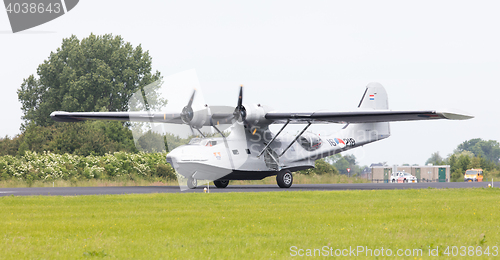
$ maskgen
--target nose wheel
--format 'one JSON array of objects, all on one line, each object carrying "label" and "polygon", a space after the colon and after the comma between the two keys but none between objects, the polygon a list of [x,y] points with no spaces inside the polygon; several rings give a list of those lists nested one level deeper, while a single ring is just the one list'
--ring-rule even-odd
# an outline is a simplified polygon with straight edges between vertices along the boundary
[{"label": "nose wheel", "polygon": [[278,186],[281,188],[289,188],[292,186],[293,180],[293,176],[291,172],[287,170],[283,171],[281,171],[277,174],[276,178]]},{"label": "nose wheel", "polygon": [[191,177],[189,177],[187,181],[187,187],[190,189],[195,189],[197,186],[197,180]]}]

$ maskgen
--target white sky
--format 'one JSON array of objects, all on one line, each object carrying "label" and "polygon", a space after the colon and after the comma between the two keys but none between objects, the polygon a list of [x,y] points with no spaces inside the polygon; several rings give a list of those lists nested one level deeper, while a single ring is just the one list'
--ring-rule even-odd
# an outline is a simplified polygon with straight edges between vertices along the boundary
[{"label": "white sky", "polygon": [[79,2],[75,8],[60,18],[24,32],[12,34],[6,12],[0,12],[0,67],[1,83],[0,108],[3,112],[0,136],[19,134],[22,114],[16,92],[25,77],[36,73],[37,66],[61,45],[62,39],[75,34],[81,39],[89,35],[111,33],[121,36],[135,46],[141,44],[153,58],[153,67],[165,76],[195,68],[207,103],[213,105],[235,105],[239,84],[245,85],[244,102],[268,104],[280,111],[348,110],[356,108],[367,84],[373,81],[380,82],[388,91],[390,108],[396,110],[456,108],[472,113],[477,118],[466,121],[442,121],[400,122],[391,124],[392,136],[388,139],[352,150],[362,164],[385,161],[391,164],[414,163],[423,164],[435,150],[444,156],[452,152],[460,142],[476,137],[499,140],[497,127],[500,121],[497,102],[500,92],[500,34],[498,33],[500,2],[495,1],[369,1],[109,1],[84,0]]}]

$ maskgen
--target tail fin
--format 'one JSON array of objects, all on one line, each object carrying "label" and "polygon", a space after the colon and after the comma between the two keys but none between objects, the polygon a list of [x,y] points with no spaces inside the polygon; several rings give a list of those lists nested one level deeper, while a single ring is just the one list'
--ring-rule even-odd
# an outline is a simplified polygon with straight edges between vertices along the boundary
[{"label": "tail fin", "polygon": [[366,110],[372,109],[375,110],[388,110],[388,98],[385,89],[381,84],[376,82],[372,82],[367,85],[365,92],[358,106],[359,109]]},{"label": "tail fin", "polygon": [[[380,122],[376,123],[368,123],[348,124],[344,129],[344,135],[355,138],[357,144],[361,145],[386,138],[390,136],[390,126],[388,122]],[[372,82],[367,85],[365,92],[358,106],[359,109],[364,110],[388,110],[388,99],[386,90],[380,83]]]}]

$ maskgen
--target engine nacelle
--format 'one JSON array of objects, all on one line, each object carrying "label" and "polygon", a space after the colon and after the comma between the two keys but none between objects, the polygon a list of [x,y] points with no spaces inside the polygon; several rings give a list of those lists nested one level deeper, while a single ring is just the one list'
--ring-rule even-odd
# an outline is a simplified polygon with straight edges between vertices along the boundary
[{"label": "engine nacelle", "polygon": [[199,129],[204,126],[204,125],[208,118],[208,111],[207,109],[203,109],[195,111],[193,111],[191,107],[184,107],[184,108],[181,114],[181,120],[186,124],[187,124],[196,129]]},{"label": "engine nacelle", "polygon": [[268,125],[272,123],[272,121],[266,119],[265,117],[266,113],[267,113],[273,110],[273,109],[267,106],[263,106],[259,104],[248,104],[250,105],[245,104],[244,106],[246,110],[246,117],[245,119],[247,123],[251,126],[261,126]]},{"label": "engine nacelle", "polygon": [[194,128],[197,129],[199,129],[204,126],[207,121],[208,119],[209,121],[208,115],[208,111],[207,109],[203,109],[194,112],[194,116],[192,120],[190,125]]}]

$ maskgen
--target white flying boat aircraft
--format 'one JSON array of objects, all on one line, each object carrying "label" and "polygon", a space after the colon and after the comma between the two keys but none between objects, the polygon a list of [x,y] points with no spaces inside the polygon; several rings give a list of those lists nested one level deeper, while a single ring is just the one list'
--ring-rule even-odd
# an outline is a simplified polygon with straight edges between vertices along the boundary
[{"label": "white flying boat aircraft", "polygon": [[[194,91],[187,105],[179,112],[68,112],[56,111],[50,115],[55,121],[74,122],[85,120],[109,120],[132,121],[188,125],[192,131],[197,130],[203,138],[193,138],[188,144],[177,147],[168,153],[166,159],[180,176],[186,178],[188,188],[196,188],[198,180],[211,181],[219,188],[226,188],[230,180],[257,180],[276,175],[277,185],[282,188],[289,188],[294,180],[291,172],[313,168],[316,160],[389,137],[390,133],[389,122],[398,121],[429,120],[443,119],[460,120],[474,118],[472,116],[457,112],[428,110],[412,111],[397,111],[389,110],[387,94],[383,86],[378,83],[369,83],[356,110],[347,112],[278,112],[268,106],[257,104],[243,105],[243,90],[241,86],[236,107],[222,106],[208,106],[194,111],[192,106],[196,91]],[[305,131],[313,124],[337,123],[346,125],[339,132],[325,136]],[[280,134],[290,124],[304,124],[304,128],[295,136]],[[207,137],[199,130],[203,127],[213,127],[222,137]],[[271,124],[282,124],[281,129],[275,134],[268,129]],[[229,126],[230,134],[224,132],[223,125]]]}]

